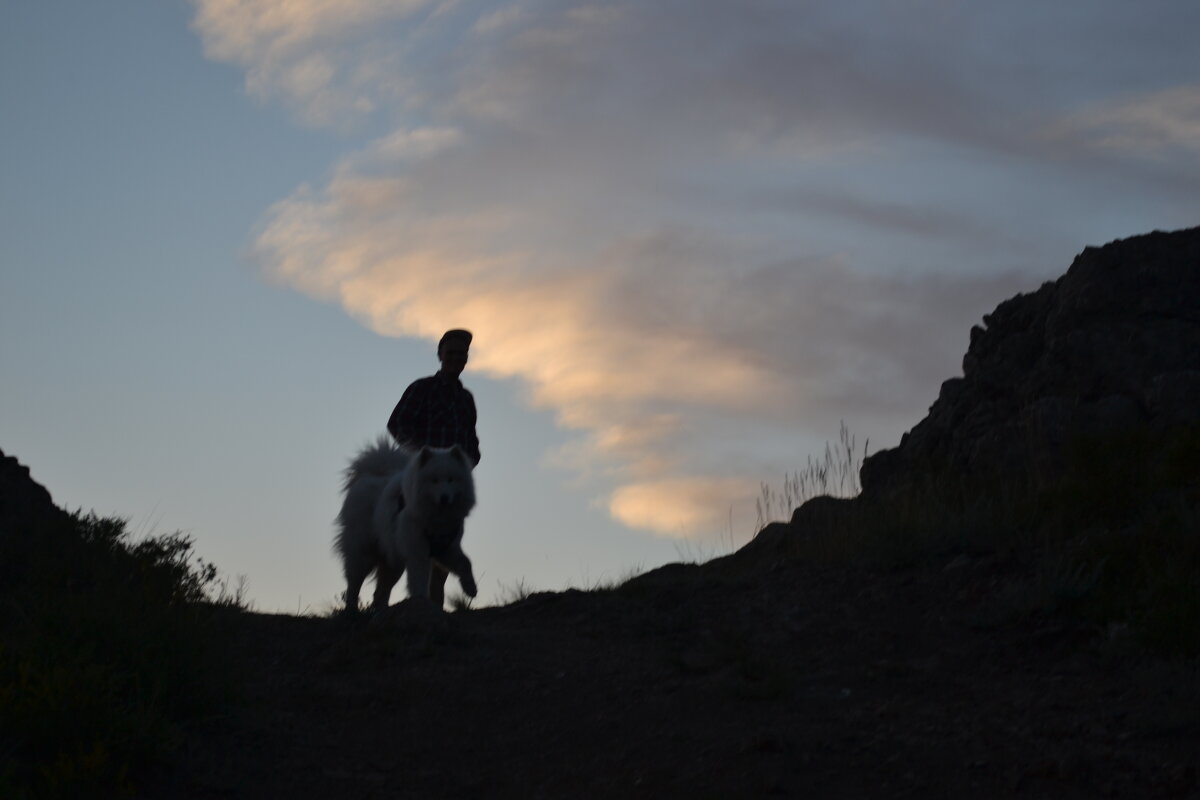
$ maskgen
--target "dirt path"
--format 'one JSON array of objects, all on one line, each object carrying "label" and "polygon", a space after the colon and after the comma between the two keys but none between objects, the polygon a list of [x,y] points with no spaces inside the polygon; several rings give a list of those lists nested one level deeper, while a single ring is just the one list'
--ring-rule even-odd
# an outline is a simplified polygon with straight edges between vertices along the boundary
[{"label": "dirt path", "polygon": [[723,569],[670,567],[636,580],[619,591],[534,595],[512,606],[451,614],[440,624],[403,603],[376,621],[241,614],[235,622],[233,668],[246,679],[246,699],[236,713],[192,732],[175,771],[157,778],[148,796],[181,798],[360,797],[398,798],[737,797],[1199,797],[1200,689],[1196,664],[1165,663],[1143,655],[1117,631],[1099,631],[1059,619],[1019,613],[1020,569],[992,560],[960,559],[913,569],[881,572],[790,566],[748,580]]}]

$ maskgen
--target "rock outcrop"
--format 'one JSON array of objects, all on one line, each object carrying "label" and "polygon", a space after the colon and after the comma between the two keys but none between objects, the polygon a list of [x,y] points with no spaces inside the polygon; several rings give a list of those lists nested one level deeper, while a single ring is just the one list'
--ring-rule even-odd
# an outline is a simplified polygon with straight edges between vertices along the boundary
[{"label": "rock outcrop", "polygon": [[1024,475],[1034,482],[1059,467],[1066,444],[1084,438],[1117,437],[1133,429],[1159,429],[1200,423],[1200,227],[1171,233],[1156,232],[1085,249],[1061,278],[1003,302],[971,331],[962,376],[946,380],[927,417],[903,437],[898,447],[871,455],[860,472],[864,498],[883,498],[918,482],[954,481],[976,486],[1002,476]]},{"label": "rock outcrop", "polygon": [[1059,480],[1081,442],[1170,441],[1179,432],[1195,439],[1200,422],[1200,227],[1170,233],[1156,232],[1085,249],[1061,278],[1002,302],[972,330],[961,376],[945,381],[927,416],[903,436],[899,446],[866,457],[860,471],[862,493],[854,499],[814,498],[795,510],[789,522],[769,524],[735,556],[752,564],[762,558],[773,559],[800,537],[859,525],[864,512],[926,504],[934,495],[971,499],[996,489],[1041,491]]},{"label": "rock outcrop", "polygon": [[53,504],[50,492],[31,478],[29,468],[24,466],[14,457],[8,456],[0,450],[0,537],[22,530],[69,519],[69,515]]}]

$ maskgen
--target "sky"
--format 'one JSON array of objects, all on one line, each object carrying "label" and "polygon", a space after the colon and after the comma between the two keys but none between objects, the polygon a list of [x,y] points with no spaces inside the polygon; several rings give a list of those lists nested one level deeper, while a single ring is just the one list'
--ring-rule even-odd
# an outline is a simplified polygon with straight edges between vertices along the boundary
[{"label": "sky", "polygon": [[436,339],[446,328],[467,327],[476,334],[464,382],[477,399],[482,456],[463,548],[473,558],[483,604],[500,601],[515,589],[587,588],[665,563],[727,553],[755,534],[758,498],[848,430],[870,452],[892,445],[925,414],[943,380],[958,375],[970,328],[1003,299],[1061,275],[1082,248],[1147,231],[1200,225],[1200,6],[1192,0],[782,2],[777,0],[623,2],[415,0],[16,0],[0,5],[0,449],[19,458],[63,507],[125,517],[136,536],[182,531],[262,611],[327,611],[344,585],[330,547],[343,467],[383,426],[406,385],[437,370]]}]

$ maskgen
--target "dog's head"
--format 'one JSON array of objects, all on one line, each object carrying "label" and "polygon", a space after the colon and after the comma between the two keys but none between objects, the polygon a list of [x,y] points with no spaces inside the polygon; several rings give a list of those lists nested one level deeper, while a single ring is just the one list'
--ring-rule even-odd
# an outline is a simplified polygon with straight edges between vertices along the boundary
[{"label": "dog's head", "polygon": [[456,445],[450,448],[439,448],[423,447],[418,453],[411,468],[416,470],[416,486],[422,501],[432,507],[464,513],[474,505],[474,491],[470,460],[461,449]]}]

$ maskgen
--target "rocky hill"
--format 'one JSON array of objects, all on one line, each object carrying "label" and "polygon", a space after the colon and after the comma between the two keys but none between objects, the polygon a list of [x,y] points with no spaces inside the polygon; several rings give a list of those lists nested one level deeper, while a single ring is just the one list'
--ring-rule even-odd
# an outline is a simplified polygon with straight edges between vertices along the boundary
[{"label": "rocky hill", "polygon": [[863,466],[860,480],[867,497],[884,496],[909,484],[952,478],[977,483],[1019,473],[1035,481],[1063,466],[1066,443],[1082,438],[1118,439],[1138,429],[1157,431],[1200,423],[1200,227],[1171,233],[1157,232],[1085,249],[1061,278],[1002,302],[970,332],[970,346],[962,361],[963,375],[945,381],[927,417],[906,434],[897,448],[872,455]]},{"label": "rocky hill", "polygon": [[1155,232],[1083,250],[1064,275],[1032,292],[1005,300],[972,329],[962,375],[945,380],[927,416],[903,436],[899,446],[867,456],[860,470],[861,495],[849,501],[819,496],[796,509],[790,522],[770,525],[738,555],[746,561],[777,558],[818,534],[877,524],[882,516],[925,527],[978,525],[980,515],[1004,529],[1042,525],[1074,517],[1060,528],[1094,527],[1129,532],[1149,525],[1145,512],[1155,506],[1180,505],[1183,516],[1167,524],[1196,527],[1189,517],[1200,503],[1200,284],[1200,227],[1173,232]]}]

